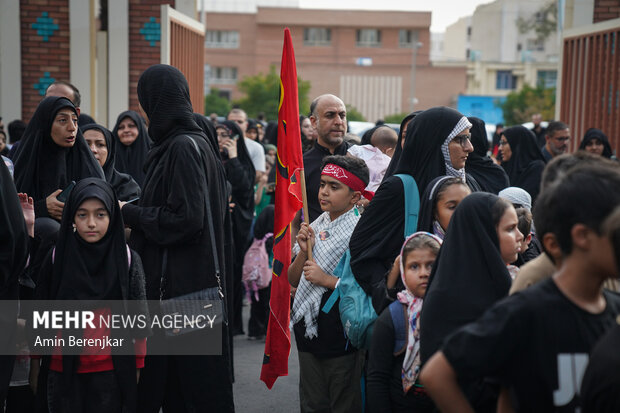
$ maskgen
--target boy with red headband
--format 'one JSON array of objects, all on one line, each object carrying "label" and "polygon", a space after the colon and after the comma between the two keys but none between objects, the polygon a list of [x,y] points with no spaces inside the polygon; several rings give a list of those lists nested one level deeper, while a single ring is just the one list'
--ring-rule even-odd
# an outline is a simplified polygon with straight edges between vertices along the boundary
[{"label": "boy with red headband", "polygon": [[[323,213],[310,225],[302,223],[293,252],[296,256],[288,271],[288,278],[291,285],[297,288],[291,312],[291,318],[298,349],[300,369],[300,383],[299,388],[301,412],[318,411],[362,411],[360,380],[364,358],[363,352],[357,350],[347,341],[342,325],[337,304],[327,313],[320,311],[338,283],[338,278],[332,275],[338,263],[348,248],[349,240],[360,216],[356,206],[362,195],[370,200],[374,194],[365,190],[369,179],[369,170],[362,159],[346,156],[328,156],[323,161],[318,198]],[[308,260],[308,244],[312,249],[314,261]]]}]

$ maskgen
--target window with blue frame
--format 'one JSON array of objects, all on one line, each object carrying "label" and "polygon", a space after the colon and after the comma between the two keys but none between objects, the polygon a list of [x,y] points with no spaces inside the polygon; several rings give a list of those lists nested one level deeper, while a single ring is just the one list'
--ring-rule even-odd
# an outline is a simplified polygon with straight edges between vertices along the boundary
[{"label": "window with blue frame", "polygon": [[517,81],[517,77],[512,74],[512,71],[508,70],[498,70],[496,73],[496,89],[501,90],[512,90],[516,88]]},{"label": "window with blue frame", "polygon": [[538,70],[537,73],[537,84],[542,86],[545,88],[552,88],[556,87],[557,83],[557,71],[553,70]]}]

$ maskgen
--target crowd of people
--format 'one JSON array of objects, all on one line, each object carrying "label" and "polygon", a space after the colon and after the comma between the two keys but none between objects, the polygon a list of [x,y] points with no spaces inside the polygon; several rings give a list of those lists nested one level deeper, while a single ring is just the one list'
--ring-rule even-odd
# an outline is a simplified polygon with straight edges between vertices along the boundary
[{"label": "crowd of people", "polygon": [[[531,130],[523,126],[499,127],[490,143],[484,121],[447,107],[428,108],[406,115],[397,131],[381,123],[357,137],[348,134],[345,102],[330,93],[313,99],[308,116],[299,117],[309,215],[299,211],[291,227],[292,257],[287,273],[292,299],[290,318],[299,358],[299,409],[303,412],[511,412],[620,412],[617,348],[620,344],[620,297],[617,293],[620,258],[620,168],[605,133],[591,128],[573,149],[570,125],[556,120],[543,129],[538,114]],[[173,66],[153,65],[141,75],[136,90],[141,110],[120,112],[112,131],[80,111],[80,93],[71,83],[58,81],[50,85],[29,122],[14,121],[9,124],[10,149],[0,117],[0,239],[1,296],[2,300],[166,300],[189,296],[222,297],[226,316],[219,355],[155,355],[148,349],[166,347],[169,337],[161,330],[135,332],[131,341],[134,356],[124,357],[110,351],[93,356],[39,356],[22,347],[19,356],[0,356],[0,397],[7,412],[172,412],[233,411],[233,336],[242,335],[263,344],[268,324],[278,137],[276,122],[249,118],[241,108],[232,109],[223,120],[193,112],[185,76]],[[352,331],[341,315],[343,267],[347,265],[376,319],[367,333],[367,345],[353,345]],[[4,341],[23,328],[18,307],[13,314],[3,314]],[[242,306],[251,305],[248,326],[243,325]]]}]

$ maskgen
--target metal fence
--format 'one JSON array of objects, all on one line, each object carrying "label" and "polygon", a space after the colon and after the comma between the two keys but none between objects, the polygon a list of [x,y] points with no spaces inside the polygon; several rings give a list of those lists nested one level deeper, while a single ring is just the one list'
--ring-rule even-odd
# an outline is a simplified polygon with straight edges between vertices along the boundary
[{"label": "metal fence", "polygon": [[558,94],[559,119],[569,124],[572,132],[572,148],[576,150],[587,129],[594,127],[600,129],[608,136],[614,153],[618,148],[620,129],[620,18],[568,31],[564,34],[560,90]]}]

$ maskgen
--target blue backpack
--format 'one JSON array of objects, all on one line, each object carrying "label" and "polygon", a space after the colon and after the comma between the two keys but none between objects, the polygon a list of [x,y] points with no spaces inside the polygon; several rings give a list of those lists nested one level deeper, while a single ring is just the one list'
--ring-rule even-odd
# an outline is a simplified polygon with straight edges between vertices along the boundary
[{"label": "blue backpack", "polygon": [[[338,286],[332,293],[321,310],[327,314],[340,297],[339,309],[341,321],[345,332],[352,345],[359,349],[369,349],[373,325],[377,315],[372,304],[371,297],[359,286],[351,269],[350,262],[350,251],[347,250],[336,267],[333,275],[340,279]],[[416,182],[410,175],[398,174],[397,176],[402,180],[405,193],[405,225],[404,234],[405,238],[416,231],[420,204],[419,192]]]},{"label": "blue backpack", "polygon": [[394,333],[394,347],[393,351],[394,357],[406,351],[407,337],[408,330],[407,321],[407,311],[404,305],[397,300],[391,303],[388,307],[391,317]]}]

